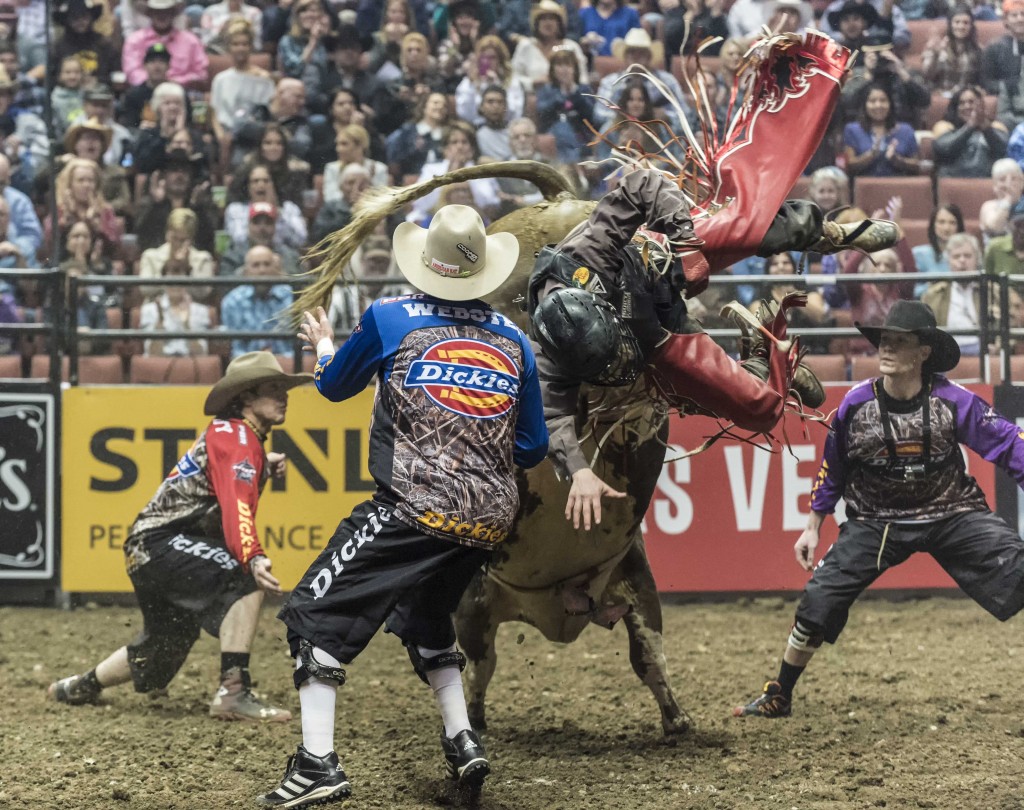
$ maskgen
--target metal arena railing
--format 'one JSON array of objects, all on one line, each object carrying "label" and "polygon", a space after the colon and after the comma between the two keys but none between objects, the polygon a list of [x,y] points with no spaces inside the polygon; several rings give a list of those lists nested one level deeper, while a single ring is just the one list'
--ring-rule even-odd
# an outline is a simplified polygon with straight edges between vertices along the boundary
[{"label": "metal arena railing", "polygon": [[[77,301],[80,286],[101,286],[107,289],[120,288],[181,286],[231,289],[254,281],[242,276],[198,278],[173,276],[150,278],[105,275],[71,276],[60,270],[0,270],[0,280],[40,281],[47,290],[48,311],[54,315],[51,323],[0,323],[0,335],[42,335],[49,337],[47,353],[50,357],[49,380],[54,383],[60,382],[60,357],[69,357],[69,383],[78,385],[79,340],[203,339],[221,341],[262,338],[293,340],[295,368],[301,368],[303,352],[293,329],[261,330],[229,330],[222,327],[208,330],[150,330],[126,328],[78,331],[77,319],[69,308],[68,301]],[[991,383],[989,358],[992,339],[999,338],[1002,381],[1011,381],[1010,347],[1012,339],[1024,339],[1024,324],[1012,326],[1010,316],[1010,286],[1024,290],[1024,275],[997,276],[978,273],[956,273],[955,280],[965,283],[986,281],[978,285],[980,318],[978,329],[946,329],[952,335],[971,335],[979,338],[980,378]],[[774,284],[792,283],[809,290],[821,289],[842,284],[912,283],[948,281],[955,277],[948,273],[873,273],[869,274],[835,274],[711,276],[710,285],[735,287],[749,285],[759,288]],[[847,338],[861,335],[855,327],[821,327],[817,328],[790,328],[791,334],[812,337]],[[257,285],[286,284],[300,290],[309,280],[301,276],[262,277]],[[354,281],[359,286],[383,286],[408,285],[402,276]],[[734,328],[708,328],[708,335],[720,342],[738,339],[741,331]],[[66,318],[71,319],[67,333],[55,326]],[[994,322],[989,314],[993,303],[998,303],[998,317]],[[123,322],[127,322],[128,308],[122,306]],[[57,293],[67,288],[68,298]],[[4,379],[15,384],[22,380]]]}]

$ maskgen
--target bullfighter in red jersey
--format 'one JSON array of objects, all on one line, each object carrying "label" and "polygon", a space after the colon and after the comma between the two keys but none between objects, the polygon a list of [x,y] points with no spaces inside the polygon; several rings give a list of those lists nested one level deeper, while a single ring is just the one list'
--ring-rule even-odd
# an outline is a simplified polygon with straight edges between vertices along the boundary
[{"label": "bullfighter in red jersey", "polygon": [[164,689],[179,670],[202,629],[221,640],[221,684],[211,704],[209,715],[224,720],[288,721],[290,712],[268,705],[252,694],[249,670],[250,652],[264,593],[281,594],[280,585],[259,542],[255,519],[259,497],[268,476],[283,477],[286,457],[279,453],[266,453],[263,445],[272,427],[284,423],[289,389],[313,381],[310,374],[287,375],[270,352],[251,352],[231,361],[224,376],[209,392],[203,412],[215,418],[176,465],[133,523],[124,547],[127,568],[145,621],[140,635],[83,675],[71,675],[49,685],[49,698],[74,705],[96,702],[104,688],[132,681],[138,693]]}]

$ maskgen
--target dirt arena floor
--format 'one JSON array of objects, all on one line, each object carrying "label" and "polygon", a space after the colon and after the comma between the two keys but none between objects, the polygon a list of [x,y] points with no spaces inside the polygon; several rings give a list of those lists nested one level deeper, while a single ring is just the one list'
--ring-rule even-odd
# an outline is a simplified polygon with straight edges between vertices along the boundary
[{"label": "dirt arena floor", "polygon": [[[1001,625],[966,600],[934,598],[900,603],[862,601],[838,647],[822,650],[801,682],[794,717],[785,721],[735,720],[730,707],[753,696],[775,669],[790,624],[793,601],[774,599],[666,607],[666,638],[677,694],[696,720],[697,731],[679,738],[663,737],[654,701],[629,668],[625,630],[590,628],[574,646],[552,646],[530,627],[506,624],[499,636],[499,668],[490,693],[488,746],[494,770],[477,805],[486,810],[725,808],[824,810],[871,807],[1012,810],[1024,808],[1024,642],[1020,620]],[[102,706],[73,708],[45,702],[44,687],[54,677],[83,670],[134,634],[140,619],[132,609],[90,606],[72,611],[0,607],[0,808],[133,808],[210,810],[252,806],[255,795],[275,786],[301,735],[298,721],[275,727],[220,723],[204,716],[218,673],[217,642],[204,637],[165,696],[155,700],[124,687],[108,692]],[[405,652],[392,636],[379,636],[350,671],[339,697],[337,744],[355,793],[346,808],[421,808],[469,806],[470,800],[444,784],[438,740],[439,724],[430,694],[411,672]],[[279,625],[266,607],[252,667],[261,693],[295,711],[298,707]]]}]

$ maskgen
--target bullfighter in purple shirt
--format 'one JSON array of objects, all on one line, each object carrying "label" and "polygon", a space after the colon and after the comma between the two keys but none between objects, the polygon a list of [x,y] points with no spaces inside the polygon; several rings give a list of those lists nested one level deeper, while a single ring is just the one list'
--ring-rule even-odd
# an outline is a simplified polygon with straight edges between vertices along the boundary
[{"label": "bullfighter in purple shirt", "polygon": [[[735,716],[790,717],[793,687],[822,641],[834,644],[847,622],[849,608],[874,579],[919,551],[931,554],[968,596],[1001,621],[1008,620],[1024,607],[1024,543],[1015,531],[987,507],[983,491],[965,469],[960,442],[1003,469],[1024,489],[1024,434],[979,397],[940,375],[956,366],[961,352],[954,338],[937,327],[932,309],[919,301],[899,301],[880,327],[857,326],[879,350],[881,378],[856,384],[845,397],[835,417],[812,495],[810,520],[794,546],[798,564],[815,572],[803,591],[777,680],[768,682],[756,700],[734,710]],[[815,568],[814,559],[821,524],[842,496],[846,502],[848,520],[840,526],[838,538]]]}]

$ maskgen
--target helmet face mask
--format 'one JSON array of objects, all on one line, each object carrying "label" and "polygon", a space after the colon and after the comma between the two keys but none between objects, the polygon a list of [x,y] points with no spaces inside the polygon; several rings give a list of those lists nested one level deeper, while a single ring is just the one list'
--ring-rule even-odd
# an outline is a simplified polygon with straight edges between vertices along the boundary
[{"label": "helmet face mask", "polygon": [[638,378],[644,363],[639,344],[609,303],[589,292],[575,288],[562,288],[552,292],[541,301],[533,315],[532,322],[534,335],[544,352],[561,372],[569,378],[598,385],[615,386],[630,384]]}]

